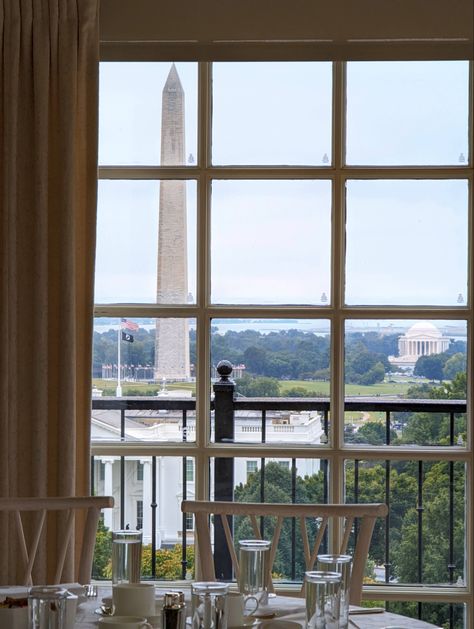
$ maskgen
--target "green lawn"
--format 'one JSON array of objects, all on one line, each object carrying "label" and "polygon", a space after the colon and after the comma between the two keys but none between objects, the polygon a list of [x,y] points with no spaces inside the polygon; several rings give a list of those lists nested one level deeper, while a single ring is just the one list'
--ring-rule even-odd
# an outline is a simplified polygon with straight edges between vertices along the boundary
[{"label": "green lawn", "polygon": [[[152,384],[139,382],[132,382],[122,381],[121,383],[123,396],[133,395],[150,396],[156,396],[161,389],[161,383]],[[115,396],[117,383],[113,380],[93,379],[93,386],[94,386],[103,391],[103,396]],[[172,390],[177,389],[186,391],[191,390],[194,394],[195,388],[195,383],[171,383],[166,386],[167,390]]]},{"label": "green lawn", "polygon": [[[377,384],[368,386],[360,385],[346,384],[345,391],[347,396],[363,396],[372,397],[384,395],[390,395],[403,397],[412,383],[404,382],[398,382],[392,383],[384,382]],[[315,394],[320,394],[324,396],[329,396],[330,388],[330,383],[326,381],[306,381],[291,380],[287,381],[279,381],[282,397],[290,389],[297,387],[301,387]]]},{"label": "green lawn", "polygon": [[[346,396],[360,396],[373,397],[390,395],[394,396],[403,397],[406,393],[408,389],[414,383],[404,382],[386,382],[368,386],[346,384]],[[280,395],[284,397],[289,389],[296,388],[302,388],[316,396],[320,395],[324,397],[328,397],[330,392],[330,383],[326,381],[312,381],[287,380],[283,381],[279,381],[280,389]],[[161,388],[161,384],[138,383],[125,381],[121,383],[122,387],[122,392],[123,396],[132,395],[155,396]],[[115,396],[116,382],[111,380],[93,379],[93,385],[99,389],[103,390],[103,396]],[[189,383],[171,383],[167,384],[167,390],[191,390],[195,395],[195,382]]]}]

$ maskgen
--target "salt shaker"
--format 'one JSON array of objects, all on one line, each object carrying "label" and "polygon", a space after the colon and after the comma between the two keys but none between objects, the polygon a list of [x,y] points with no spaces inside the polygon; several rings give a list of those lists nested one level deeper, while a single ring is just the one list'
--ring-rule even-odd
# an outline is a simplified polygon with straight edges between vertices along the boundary
[{"label": "salt shaker", "polygon": [[186,609],[184,599],[184,593],[180,591],[176,592],[165,592],[162,613],[162,629],[185,629],[186,621]]}]

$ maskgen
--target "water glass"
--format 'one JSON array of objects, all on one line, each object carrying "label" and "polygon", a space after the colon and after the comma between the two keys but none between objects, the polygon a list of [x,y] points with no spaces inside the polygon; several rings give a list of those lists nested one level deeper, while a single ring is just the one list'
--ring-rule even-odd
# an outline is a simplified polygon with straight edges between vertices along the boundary
[{"label": "water glass", "polygon": [[227,607],[227,600],[228,584],[216,582],[200,582],[192,584],[191,588],[192,608],[192,629],[227,629],[228,612]]},{"label": "water glass", "polygon": [[268,591],[269,563],[271,542],[264,540],[241,540],[239,543],[240,548],[239,563],[239,578],[238,580],[239,590],[245,597],[250,596],[256,598],[259,604],[267,605],[268,599]]},{"label": "water glass", "polygon": [[349,619],[349,612],[350,584],[352,568],[352,557],[349,555],[318,555],[317,560],[317,569],[326,572],[335,572],[341,574],[340,612],[340,625],[341,629],[346,629]]},{"label": "water glass", "polygon": [[112,531],[112,584],[125,583],[136,583],[140,582],[141,564],[142,536],[142,531],[130,530]]},{"label": "water glass", "polygon": [[30,588],[28,599],[28,605],[29,629],[66,629],[66,602],[68,594],[66,589],[56,586],[39,586]]},{"label": "water glass", "polygon": [[306,624],[307,629],[339,629],[340,625],[340,600],[341,576],[339,573],[324,571],[312,571],[305,573]]}]

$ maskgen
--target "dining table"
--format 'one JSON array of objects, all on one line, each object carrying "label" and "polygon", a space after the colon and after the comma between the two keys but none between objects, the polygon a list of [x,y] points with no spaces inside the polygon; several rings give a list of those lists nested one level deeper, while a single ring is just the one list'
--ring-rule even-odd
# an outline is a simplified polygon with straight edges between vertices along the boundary
[{"label": "dining table", "polygon": [[[250,626],[256,629],[297,629],[305,627],[305,601],[301,598],[278,595],[269,599],[268,605],[261,611],[263,618],[256,618],[255,622],[251,624],[245,623],[246,628]],[[374,609],[351,606],[350,611],[348,629],[435,629],[437,626],[427,622],[385,611],[380,608]],[[103,598],[108,603],[112,594],[111,585],[99,585],[97,589],[97,597],[85,598],[81,599],[77,608],[75,629],[97,629]],[[163,588],[161,583],[156,589],[157,615],[160,616],[160,604],[166,591],[184,591],[188,607],[190,604],[190,589],[188,584],[184,587],[180,585],[172,585],[168,588]]]}]

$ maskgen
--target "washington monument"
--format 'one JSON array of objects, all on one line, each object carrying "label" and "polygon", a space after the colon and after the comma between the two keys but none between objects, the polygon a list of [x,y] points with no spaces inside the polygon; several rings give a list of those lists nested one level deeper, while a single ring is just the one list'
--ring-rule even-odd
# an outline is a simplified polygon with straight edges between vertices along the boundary
[{"label": "washington monument", "polygon": [[[162,180],[160,184],[158,238],[157,283],[157,303],[168,304],[186,304],[188,296],[187,267],[186,188],[186,182],[177,180],[169,181]],[[155,379],[184,379],[190,377],[188,320],[184,318],[162,318],[157,320],[155,347]],[[165,84],[162,95],[161,165],[185,165],[185,141],[184,92],[174,63]]]}]

